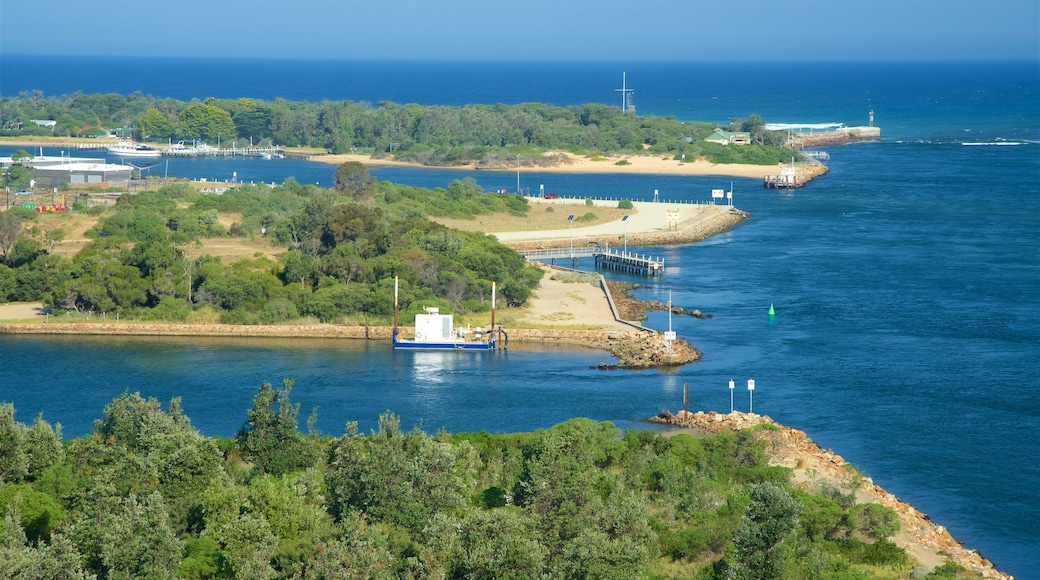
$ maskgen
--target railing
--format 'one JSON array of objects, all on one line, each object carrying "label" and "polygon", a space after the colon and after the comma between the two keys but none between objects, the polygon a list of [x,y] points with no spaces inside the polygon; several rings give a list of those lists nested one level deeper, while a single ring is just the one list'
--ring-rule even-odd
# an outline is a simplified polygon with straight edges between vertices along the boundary
[{"label": "railing", "polygon": [[516,250],[527,259],[535,260],[592,257],[603,252],[599,245],[586,245],[572,248],[556,248],[525,250]]}]

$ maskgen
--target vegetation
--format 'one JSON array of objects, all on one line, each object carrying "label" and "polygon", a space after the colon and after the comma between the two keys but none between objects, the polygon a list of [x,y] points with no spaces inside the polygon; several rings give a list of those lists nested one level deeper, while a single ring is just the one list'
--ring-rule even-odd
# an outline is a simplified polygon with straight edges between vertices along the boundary
[{"label": "vegetation", "polygon": [[[262,384],[235,439],[206,438],[195,430],[175,399],[164,409],[156,400],[126,393],[110,402],[88,436],[63,442],[57,429],[38,416],[31,426],[15,422],[13,405],[0,405],[0,578],[547,578],[798,578],[905,578],[911,569],[906,553],[887,540],[894,517],[889,508],[870,506],[875,516],[861,519],[847,492],[826,489],[813,493],[791,483],[789,469],[767,465],[765,431],[712,435],[698,439],[682,434],[668,438],[646,430],[622,433],[611,424],[577,418],[543,431],[504,435],[485,432],[429,435],[416,429],[405,430],[390,411],[379,417],[377,430],[365,435],[352,422],[338,438],[298,432],[297,407],[290,402],[291,381],[278,388]],[[959,577],[962,571],[947,565],[941,577]]]},{"label": "vegetation", "polygon": [[[529,210],[525,198],[486,193],[471,179],[452,182],[444,189],[430,190],[374,181],[359,163],[346,163],[338,169],[334,191],[288,181],[281,186],[245,185],[220,195],[201,195],[187,184],[169,185],[153,191],[125,195],[84,234],[91,242],[69,259],[51,252],[64,233],[38,228],[39,213],[15,208],[0,214],[0,301],[44,301],[55,309],[54,315],[114,313],[124,318],[173,321],[216,321],[241,324],[274,324],[300,320],[389,324],[393,310],[393,277],[403,280],[402,318],[406,323],[425,306],[437,306],[460,314],[488,311],[492,282],[497,282],[498,298],[507,306],[522,306],[541,277],[541,271],[526,264],[521,256],[483,233],[453,231],[423,216],[443,216],[464,219],[500,211],[522,216]],[[262,256],[228,263],[200,252],[200,240],[227,237],[264,239],[285,249],[276,261]]]},{"label": "vegetation", "polygon": [[[538,103],[512,105],[468,105],[461,107],[403,105],[385,101],[374,104],[347,101],[297,102],[284,100],[222,99],[187,102],[142,95],[96,94],[46,97],[36,90],[13,97],[0,97],[0,135],[28,135],[89,136],[99,127],[129,127],[135,138],[158,140],[202,140],[317,148],[334,153],[361,151],[380,157],[392,154],[398,159],[439,166],[475,163],[487,165],[510,164],[521,154],[528,164],[554,163],[551,151],[562,150],[578,155],[643,154],[666,155],[675,159],[704,157],[715,163],[775,164],[790,157],[790,151],[782,148],[784,134],[764,131],[764,122],[756,115],[731,121],[728,129],[749,131],[756,145],[747,147],[723,147],[702,141],[718,127],[708,123],[682,122],[673,117],[638,116],[622,112],[618,107],[594,103],[564,107]],[[53,130],[36,126],[29,119],[54,119],[57,123]]]}]

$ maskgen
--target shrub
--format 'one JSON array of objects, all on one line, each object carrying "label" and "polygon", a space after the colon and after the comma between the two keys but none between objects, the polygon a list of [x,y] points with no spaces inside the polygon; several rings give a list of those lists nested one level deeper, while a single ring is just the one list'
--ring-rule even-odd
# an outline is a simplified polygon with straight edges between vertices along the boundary
[{"label": "shrub", "polygon": [[623,199],[618,202],[618,209],[633,209],[633,204],[631,200]]}]

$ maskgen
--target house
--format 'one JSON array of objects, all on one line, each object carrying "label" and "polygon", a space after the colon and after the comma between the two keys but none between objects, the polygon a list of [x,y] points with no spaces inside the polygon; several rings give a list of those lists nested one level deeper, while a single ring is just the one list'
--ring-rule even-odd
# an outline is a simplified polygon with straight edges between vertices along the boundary
[{"label": "house", "polygon": [[32,119],[30,121],[38,126],[43,127],[49,128],[53,130],[56,126],[56,120],[42,120]]},{"label": "house", "polygon": [[751,141],[750,132],[730,132],[717,129],[714,133],[704,140],[707,142],[717,143],[723,145],[748,145]]}]

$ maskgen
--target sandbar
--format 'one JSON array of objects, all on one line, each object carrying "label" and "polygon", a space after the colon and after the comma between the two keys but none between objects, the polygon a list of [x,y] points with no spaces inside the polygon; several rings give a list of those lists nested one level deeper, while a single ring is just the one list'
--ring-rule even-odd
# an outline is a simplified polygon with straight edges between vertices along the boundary
[{"label": "sandbar", "polygon": [[[589,158],[555,151],[545,153],[567,159],[552,165],[521,164],[520,172],[556,173],[621,174],[662,175],[715,176],[758,178],[778,173],[777,165],[719,164],[700,159],[692,161],[682,162],[663,156],[644,154]],[[476,164],[472,164],[443,167],[430,166],[391,159],[374,158],[361,154],[329,154],[312,156],[310,160],[338,165],[350,161],[358,162],[368,167],[383,167],[390,166],[440,169],[494,171],[515,173],[518,168],[505,165],[489,168],[478,168]]]}]

